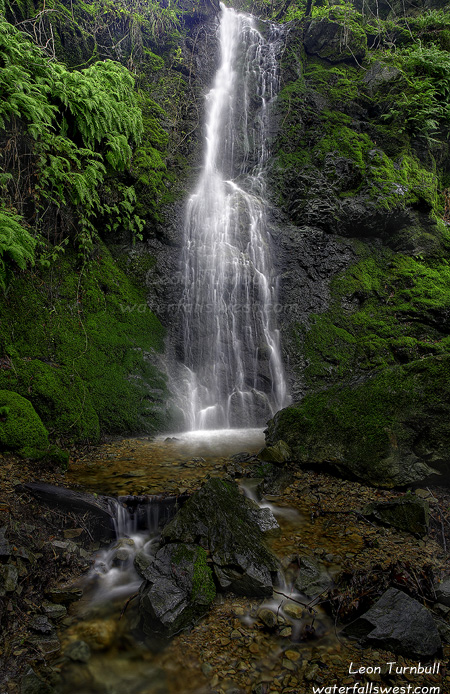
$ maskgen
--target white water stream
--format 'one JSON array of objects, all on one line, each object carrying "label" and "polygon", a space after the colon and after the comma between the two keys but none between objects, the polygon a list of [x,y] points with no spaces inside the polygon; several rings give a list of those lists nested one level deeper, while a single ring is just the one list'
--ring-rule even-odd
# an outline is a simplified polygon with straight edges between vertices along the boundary
[{"label": "white water stream", "polygon": [[181,305],[184,349],[182,385],[178,389],[178,403],[185,416],[187,430],[197,430],[262,426],[274,413],[289,402],[276,318],[277,288],[272,245],[267,223],[266,182],[265,172],[269,153],[271,106],[279,87],[278,55],[282,45],[281,28],[265,23],[266,37],[256,27],[254,18],[221,5],[220,24],[221,61],[212,88],[206,98],[206,126],[204,162],[196,190],[189,199],[185,217],[183,265],[185,287]]}]

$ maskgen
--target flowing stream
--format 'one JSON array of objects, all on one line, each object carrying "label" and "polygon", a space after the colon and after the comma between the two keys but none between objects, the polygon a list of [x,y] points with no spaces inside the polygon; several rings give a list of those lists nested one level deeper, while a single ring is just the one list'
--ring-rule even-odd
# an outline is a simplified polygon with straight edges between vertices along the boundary
[{"label": "flowing stream", "polygon": [[279,331],[276,322],[277,282],[274,269],[273,249],[267,223],[266,181],[265,172],[269,154],[271,105],[277,94],[279,83],[278,57],[283,45],[283,31],[274,24],[264,23],[264,36],[257,28],[253,17],[238,12],[221,4],[220,33],[221,62],[206,101],[205,153],[201,174],[195,191],[188,200],[185,219],[183,263],[184,273],[184,290],[181,307],[184,353],[182,386],[178,388],[178,403],[185,416],[186,429],[190,430],[261,426],[278,410],[288,403],[288,394],[281,356]]},{"label": "flowing stream", "polygon": [[[226,647],[219,645],[226,669],[231,669],[237,655],[229,650],[233,645],[243,647],[244,641],[258,636],[257,610],[264,605],[282,620],[288,599],[276,594],[262,604],[261,600],[220,595],[210,612],[196,627],[197,633],[176,638],[159,651],[148,647],[136,629],[139,620],[138,601],[132,599],[123,616],[128,599],[136,594],[142,581],[135,568],[135,562],[149,562],[159,547],[160,507],[149,505],[143,524],[139,523],[136,515],[117,503],[115,526],[117,539],[109,545],[99,547],[93,558],[91,570],[79,581],[84,593],[81,601],[72,606],[61,635],[64,657],[61,663],[61,684],[58,694],[183,694],[206,694],[211,691],[212,676],[208,669],[208,642],[222,639]],[[186,487],[190,492],[209,476],[223,477],[244,456],[243,449],[251,457],[261,446],[261,430],[236,430],[234,439],[231,432],[195,432],[166,440],[130,439],[105,446],[70,468],[68,479],[69,484],[81,483],[85,489],[113,495],[156,494],[163,489],[176,494]],[[242,487],[247,495],[272,510],[281,527],[280,534],[270,540],[274,550],[282,556],[296,551],[299,533],[305,526],[305,518],[297,510],[258,498],[251,479],[244,479]],[[292,641],[274,634],[250,653],[256,670],[248,673],[250,678],[272,677],[272,667],[281,663],[283,651]],[[326,617],[319,612],[316,624],[324,652],[335,647],[335,639]],[[299,641],[302,630],[312,622],[308,612],[305,617],[292,620],[292,639]],[[250,635],[235,643],[226,638],[234,624]],[[294,599],[300,597],[291,584],[288,573],[280,589]],[[193,652],[184,652],[183,637],[191,644]],[[81,642],[89,645],[89,656],[79,647]]]}]

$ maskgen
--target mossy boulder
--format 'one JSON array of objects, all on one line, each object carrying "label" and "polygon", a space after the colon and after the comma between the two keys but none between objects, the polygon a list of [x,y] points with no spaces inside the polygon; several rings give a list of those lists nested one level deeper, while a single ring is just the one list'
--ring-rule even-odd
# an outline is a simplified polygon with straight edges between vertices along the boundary
[{"label": "mossy boulder", "polygon": [[264,535],[255,513],[254,505],[241,495],[237,484],[219,479],[211,479],[187,501],[175,517],[163,530],[163,539],[167,542],[179,542],[199,544],[210,552],[216,581],[223,590],[231,590],[237,594],[264,597],[272,594],[273,583],[278,567],[277,557],[264,545]]},{"label": "mossy boulder", "polygon": [[48,447],[48,433],[38,415],[29,400],[12,391],[0,390],[0,450],[18,451],[25,455],[31,451],[45,451]]},{"label": "mossy boulder", "polygon": [[326,464],[341,472],[377,486],[389,487],[407,485],[424,480],[438,470],[448,473],[450,458],[450,355],[444,355],[415,361],[407,365],[388,368],[355,383],[334,386],[321,392],[308,395],[299,403],[280,411],[268,424],[266,440],[271,446],[281,439],[289,445],[297,462],[311,464]]},{"label": "mossy boulder", "polygon": [[143,570],[145,580],[140,589],[140,604],[141,626],[148,637],[160,636],[169,637],[190,625],[196,619],[206,612],[216,593],[211,569],[207,563],[207,556],[205,550],[198,546],[181,543],[167,545],[158,551],[154,561]]}]

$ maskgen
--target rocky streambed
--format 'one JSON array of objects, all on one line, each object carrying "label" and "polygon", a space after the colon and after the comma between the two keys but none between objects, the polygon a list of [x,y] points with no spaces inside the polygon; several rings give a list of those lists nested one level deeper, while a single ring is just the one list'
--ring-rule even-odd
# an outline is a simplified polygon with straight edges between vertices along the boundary
[{"label": "rocky streambed", "polygon": [[[132,497],[163,493],[188,497],[193,513],[190,523],[180,522],[180,514],[189,515],[188,501],[165,531],[165,544],[161,549],[156,533],[135,532],[111,545],[78,533],[81,518],[66,516],[55,536],[41,539],[43,551],[52,551],[54,558],[48,584],[37,589],[22,619],[22,643],[8,648],[15,636],[5,633],[3,652],[5,665],[14,657],[23,660],[23,667],[10,675],[3,691],[46,692],[154,693],[159,692],[312,692],[315,686],[352,685],[357,681],[375,683],[450,687],[444,664],[450,655],[447,584],[438,581],[449,574],[447,550],[449,495],[436,487],[412,492],[382,491],[291,465],[264,462],[254,455],[262,443],[254,431],[253,439],[226,444],[138,439],[118,441],[96,449],[72,464],[65,478],[51,480],[74,488],[81,483],[85,490]],[[238,588],[245,571],[228,558],[220,560],[210,543],[211,533],[194,526],[203,509],[217,542],[224,544],[224,519],[219,523],[220,505],[210,492],[224,487],[236,491],[235,480],[258,499],[267,521],[273,511],[279,527],[271,526],[262,541],[275,591],[268,583]],[[178,568],[193,594],[194,576],[187,569],[198,563],[205,571],[197,588],[197,609],[168,633],[155,634],[155,612],[145,608],[146,593],[165,581],[164,598],[180,589]],[[62,579],[84,572],[78,582],[69,582],[70,601],[57,602]],[[440,664],[437,672],[420,676],[409,671],[419,661]],[[19,558],[12,554],[3,565],[3,577],[13,566],[20,567]],[[236,511],[230,516],[228,537],[238,536]],[[12,609],[25,605],[12,591],[6,594]],[[40,644],[53,640],[54,652],[44,655]],[[397,635],[388,639],[384,630],[400,624]],[[380,616],[372,612],[383,598],[387,605]],[[419,629],[420,637],[405,642],[401,634],[414,634]],[[351,663],[367,669],[365,674],[351,672]],[[399,674],[386,664],[394,661],[404,668]],[[158,553],[158,569],[145,559]],[[27,589],[27,578],[23,573],[17,583]],[[37,575],[42,568],[35,565],[30,573]],[[135,567],[128,559],[142,557]],[[225,543],[228,554],[237,548]],[[204,547],[204,555],[199,557],[197,547]],[[259,507],[245,502],[257,514]],[[101,562],[109,562],[102,575]],[[6,524],[4,537],[12,532]],[[26,671],[33,659],[33,671]]]}]

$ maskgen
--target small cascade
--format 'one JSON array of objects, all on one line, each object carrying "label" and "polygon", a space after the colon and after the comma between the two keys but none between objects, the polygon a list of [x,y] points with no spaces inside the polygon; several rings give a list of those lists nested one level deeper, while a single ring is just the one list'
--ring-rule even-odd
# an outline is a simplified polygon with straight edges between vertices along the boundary
[{"label": "small cascade", "polygon": [[175,514],[180,505],[187,499],[186,495],[177,497],[166,497],[157,495],[143,497],[135,496],[111,498],[109,502],[113,517],[113,523],[116,539],[109,547],[97,553],[88,580],[93,588],[92,602],[102,602],[130,595],[138,589],[142,581],[135,567],[136,558],[142,564],[150,563],[159,546],[160,530]]},{"label": "small cascade", "polygon": [[267,217],[266,168],[269,156],[271,106],[279,87],[278,59],[283,43],[282,28],[266,23],[263,35],[257,28],[255,18],[221,5],[220,36],[221,62],[212,88],[206,98],[206,129],[204,162],[197,188],[188,201],[185,218],[183,263],[184,273],[184,291],[181,308],[184,371],[177,391],[179,407],[185,415],[187,430],[203,430],[261,426],[277,411],[289,402],[281,354],[279,330],[276,322],[277,282]]}]

